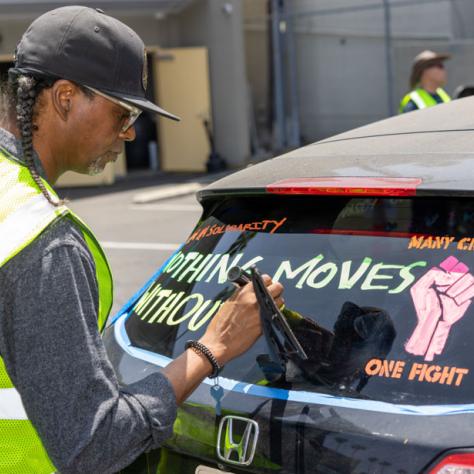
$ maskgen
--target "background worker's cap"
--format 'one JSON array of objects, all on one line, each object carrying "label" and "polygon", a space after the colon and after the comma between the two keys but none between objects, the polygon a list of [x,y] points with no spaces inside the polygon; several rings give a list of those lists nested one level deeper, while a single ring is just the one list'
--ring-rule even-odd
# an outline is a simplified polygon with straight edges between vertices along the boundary
[{"label": "background worker's cap", "polygon": [[412,66],[412,70],[410,78],[410,88],[415,88],[419,82],[423,71],[437,63],[441,63],[451,58],[451,55],[444,53],[437,53],[433,51],[429,50],[425,50],[420,53],[414,58]]},{"label": "background worker's cap", "polygon": [[145,47],[139,36],[130,28],[118,20],[105,14],[102,10],[79,6],[67,6],[50,11],[34,20],[22,37],[15,52],[15,67],[11,69],[12,73],[32,73],[70,80],[79,84],[89,86],[118,99],[125,101],[141,109],[176,120],[180,118],[161,108],[146,98],[147,78],[147,64]]}]

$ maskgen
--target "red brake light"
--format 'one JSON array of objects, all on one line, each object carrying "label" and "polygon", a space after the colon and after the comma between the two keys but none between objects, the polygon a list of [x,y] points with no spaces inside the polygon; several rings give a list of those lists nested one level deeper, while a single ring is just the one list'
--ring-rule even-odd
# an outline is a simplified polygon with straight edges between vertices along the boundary
[{"label": "red brake light", "polygon": [[429,474],[474,474],[474,453],[455,453],[446,456],[433,468],[429,471]]},{"label": "red brake light", "polygon": [[266,191],[270,193],[279,194],[310,195],[338,195],[361,196],[414,196],[416,193],[416,187],[422,183],[421,178],[400,178],[378,177],[327,177],[323,178],[298,178],[281,180],[271,184],[266,187]]}]

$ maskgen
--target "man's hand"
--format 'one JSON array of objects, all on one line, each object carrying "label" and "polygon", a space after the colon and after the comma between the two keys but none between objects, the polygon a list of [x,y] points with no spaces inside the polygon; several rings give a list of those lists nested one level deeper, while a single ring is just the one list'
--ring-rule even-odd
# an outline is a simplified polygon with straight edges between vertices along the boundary
[{"label": "man's hand", "polygon": [[469,268],[453,256],[447,258],[438,266],[431,269],[411,288],[411,292],[418,320],[417,326],[405,346],[407,352],[424,357],[426,361],[432,361],[435,355],[440,355],[444,348],[452,325],[463,317],[471,302],[474,292],[474,276],[469,272]]},{"label": "man's hand", "polygon": [[[216,315],[212,320],[200,341],[208,347],[222,365],[248,350],[262,333],[260,317],[260,310],[251,281],[234,293],[233,297],[224,303]],[[263,275],[263,281],[279,307],[283,304],[282,294],[284,288],[279,282],[274,283],[268,275]]]},{"label": "man's hand", "polygon": [[[223,304],[208,326],[205,333],[200,340],[213,354],[221,366],[249,349],[262,333],[260,318],[260,310],[251,282],[234,293],[233,297]],[[175,393],[178,404],[182,403],[207,375],[211,375],[212,367],[207,359],[191,350],[187,350],[162,370],[169,380]],[[279,307],[283,304],[282,292],[284,287],[279,283],[273,283],[269,275],[263,275],[263,281]]]}]

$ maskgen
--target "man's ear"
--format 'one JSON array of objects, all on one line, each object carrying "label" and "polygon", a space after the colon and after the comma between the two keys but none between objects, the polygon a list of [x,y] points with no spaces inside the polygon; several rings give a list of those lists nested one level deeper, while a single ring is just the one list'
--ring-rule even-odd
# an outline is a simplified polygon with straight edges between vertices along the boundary
[{"label": "man's ear", "polygon": [[63,121],[67,121],[69,114],[72,109],[75,100],[77,100],[78,94],[78,86],[70,81],[64,80],[57,80],[52,87],[51,92],[52,104],[55,111]]}]

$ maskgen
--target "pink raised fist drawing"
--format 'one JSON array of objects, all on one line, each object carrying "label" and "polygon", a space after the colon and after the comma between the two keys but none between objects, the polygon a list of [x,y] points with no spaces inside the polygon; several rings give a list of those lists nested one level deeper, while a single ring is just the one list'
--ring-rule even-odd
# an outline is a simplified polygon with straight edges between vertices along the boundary
[{"label": "pink raised fist drawing", "polygon": [[454,257],[450,256],[440,263],[439,267],[433,267],[411,287],[411,294],[416,311],[418,321],[415,329],[405,345],[406,351],[414,355],[423,356],[425,361],[432,361],[435,355],[440,355],[444,348],[452,326],[465,315],[474,294],[474,276],[469,272],[469,268]]}]

